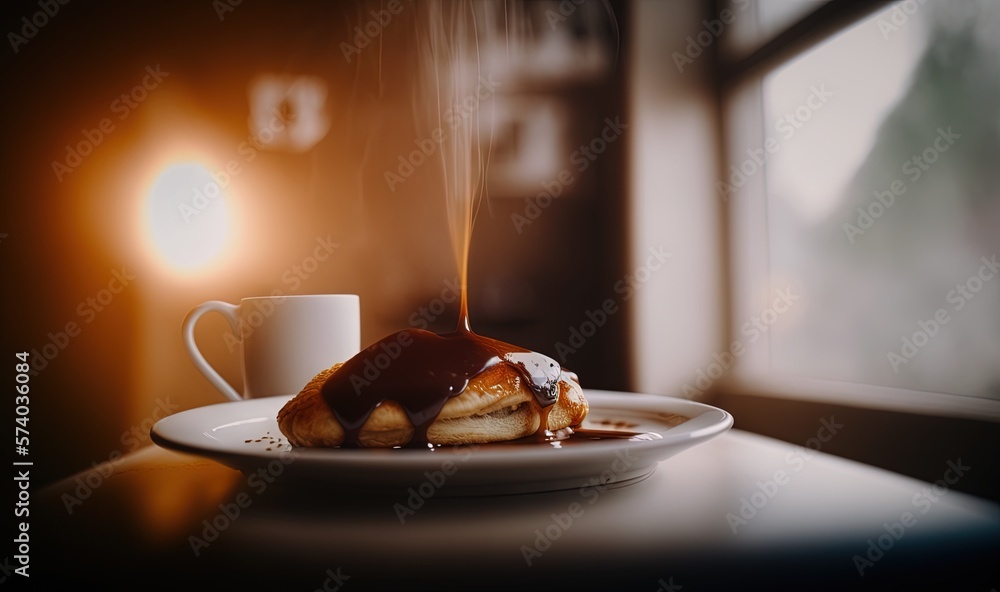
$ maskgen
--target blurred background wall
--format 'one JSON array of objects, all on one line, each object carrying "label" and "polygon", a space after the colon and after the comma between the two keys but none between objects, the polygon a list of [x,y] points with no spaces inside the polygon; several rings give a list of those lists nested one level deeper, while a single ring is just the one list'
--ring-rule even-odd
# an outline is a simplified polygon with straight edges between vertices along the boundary
[{"label": "blurred background wall", "polygon": [[[456,323],[457,270],[451,255],[440,177],[416,150],[426,150],[427,132],[415,124],[413,103],[415,27],[412,4],[368,2],[224,2],[134,3],[53,3],[48,15],[37,2],[9,2],[2,9],[9,43],[2,56],[4,116],[0,261],[12,285],[5,291],[4,351],[33,351],[32,408],[35,450],[48,453],[38,472],[51,480],[147,443],[151,421],[167,413],[224,400],[191,364],[179,338],[184,313],[203,300],[280,294],[357,293],[362,297],[362,345],[410,325],[448,332]],[[523,21],[533,28],[527,53],[504,79],[485,79],[475,97],[453,114],[454,125],[480,125],[486,104],[496,116],[489,194],[479,212],[472,244],[470,307],[474,330],[549,354],[579,373],[587,387],[630,389],[630,303],[614,290],[629,270],[625,157],[635,125],[626,112],[624,96],[630,54],[627,11],[620,3],[590,3],[561,13],[557,3],[527,4]],[[208,359],[239,389],[241,379],[236,342],[225,320],[209,314],[195,334]],[[610,297],[621,305],[593,333],[582,324]]]}]

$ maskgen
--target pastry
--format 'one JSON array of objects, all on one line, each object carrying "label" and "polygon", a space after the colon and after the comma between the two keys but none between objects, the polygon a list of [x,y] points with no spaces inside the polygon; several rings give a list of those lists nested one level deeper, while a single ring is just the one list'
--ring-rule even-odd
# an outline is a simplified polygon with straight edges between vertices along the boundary
[{"label": "pastry", "polygon": [[382,447],[470,444],[506,441],[580,425],[589,408],[576,377],[545,356],[467,332],[443,335],[417,330],[409,330],[387,337],[346,362],[318,373],[278,414],[279,428],[293,446],[312,447]]}]

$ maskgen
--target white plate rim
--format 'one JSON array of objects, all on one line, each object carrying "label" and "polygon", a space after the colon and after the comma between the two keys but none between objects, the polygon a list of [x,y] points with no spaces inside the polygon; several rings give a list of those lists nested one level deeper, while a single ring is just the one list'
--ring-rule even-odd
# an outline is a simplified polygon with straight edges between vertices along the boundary
[{"label": "white plate rim", "polygon": [[[553,462],[568,462],[589,457],[596,453],[612,451],[627,447],[653,455],[658,451],[682,450],[727,431],[734,423],[732,416],[724,410],[702,403],[674,397],[638,393],[584,389],[592,412],[606,412],[618,409],[628,412],[651,415],[663,413],[687,416],[689,420],[662,433],[661,439],[644,441],[610,440],[595,442],[591,446],[562,448],[540,447],[490,449],[488,444],[475,449],[476,466],[496,465],[505,467],[513,460],[531,465]],[[240,422],[267,421],[269,415],[273,418],[290,395],[215,404],[182,411],[162,419],[152,426],[150,433],[152,441],[163,448],[220,460],[226,464],[245,465],[248,461],[280,458],[280,451],[269,453],[256,449],[241,450],[234,446],[210,446],[212,438],[203,428],[215,430]],[[442,458],[425,450],[393,449],[320,449],[299,447],[292,450],[298,464],[330,464],[348,468],[357,465],[370,466],[373,462],[406,469],[416,469],[439,465]],[[204,434],[204,443],[193,442],[191,438],[177,433],[181,430],[190,432],[195,426]],[[219,412],[232,414],[233,421],[222,424],[208,420]],[[265,409],[274,409],[273,414],[262,414]]]}]

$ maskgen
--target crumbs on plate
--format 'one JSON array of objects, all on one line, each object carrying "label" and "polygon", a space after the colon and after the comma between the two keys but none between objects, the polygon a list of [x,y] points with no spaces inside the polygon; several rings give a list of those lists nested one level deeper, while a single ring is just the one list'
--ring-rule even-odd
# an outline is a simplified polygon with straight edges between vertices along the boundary
[{"label": "crumbs on plate", "polygon": [[261,443],[267,446],[264,450],[270,451],[284,447],[287,449],[291,449],[291,445],[283,441],[281,437],[276,438],[270,435],[270,430],[264,436],[254,439],[248,439],[244,440],[244,443],[251,444]]}]

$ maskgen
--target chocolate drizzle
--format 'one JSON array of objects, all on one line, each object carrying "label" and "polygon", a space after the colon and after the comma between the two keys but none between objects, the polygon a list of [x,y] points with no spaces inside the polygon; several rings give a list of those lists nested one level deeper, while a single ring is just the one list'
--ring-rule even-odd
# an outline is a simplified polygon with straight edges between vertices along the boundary
[{"label": "chocolate drizzle", "polygon": [[424,447],[428,446],[427,431],[449,399],[461,394],[473,377],[498,364],[507,364],[518,372],[531,392],[542,416],[541,433],[546,430],[549,407],[558,401],[561,370],[560,364],[543,355],[493,339],[477,335],[471,331],[465,318],[457,331],[441,335],[418,329],[407,329],[388,336],[363,350],[343,364],[321,387],[324,400],[345,430],[344,447],[357,447],[361,429],[373,411],[386,400],[395,401],[403,408],[415,431],[408,447]]}]

